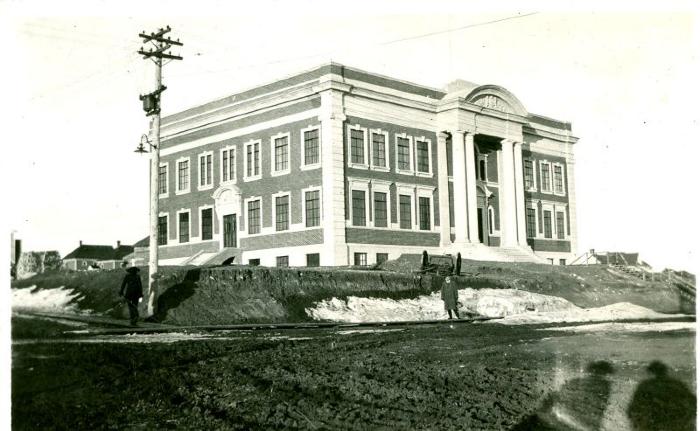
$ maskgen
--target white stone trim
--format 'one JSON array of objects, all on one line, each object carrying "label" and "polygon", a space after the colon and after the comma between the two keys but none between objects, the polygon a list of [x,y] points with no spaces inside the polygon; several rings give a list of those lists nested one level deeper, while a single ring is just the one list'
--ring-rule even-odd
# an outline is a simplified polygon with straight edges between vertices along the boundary
[{"label": "white stone trim", "polygon": [[[396,173],[404,175],[414,175],[414,159],[415,155],[413,141],[413,137],[408,135],[405,133],[398,133],[394,135],[394,144],[395,166]],[[409,169],[407,170],[399,168],[398,147],[398,138],[408,139],[409,155]]]},{"label": "white stone trim", "polygon": [[[198,207],[199,221],[199,238],[201,242],[214,241],[216,238],[215,231],[216,211],[213,204],[207,204]],[[211,229],[212,237],[209,239],[203,239],[203,226],[202,219],[203,221],[202,212],[207,209],[212,209],[212,231]]]},{"label": "white stone trim", "polygon": [[[244,166],[243,164],[244,174],[243,178],[244,182],[254,181],[262,178],[262,139],[253,139],[255,140],[250,140],[244,143]],[[251,162],[248,158],[248,150],[247,152],[249,146],[253,146],[257,144],[259,149],[258,170],[258,174],[254,174],[248,175],[248,167],[250,162]],[[253,166],[252,172],[256,171],[254,170],[255,166]],[[254,155],[254,152],[250,153]]]},{"label": "white stone trim", "polygon": [[[198,169],[197,168],[198,175],[197,182],[199,191],[212,189],[214,182],[214,160],[213,151],[204,151],[206,152],[199,153],[197,157]],[[202,160],[204,157],[205,161],[205,167],[206,165],[206,159],[207,155],[211,157],[211,169],[209,173],[210,181],[211,182],[202,184],[202,171],[201,173]],[[205,176],[205,182],[206,180],[206,174]]]},{"label": "white stone trim", "polygon": [[[237,180],[237,164],[236,166],[238,156],[237,153],[237,147],[234,143],[234,145],[228,145],[219,150],[220,170],[220,184],[236,184]],[[224,172],[226,168],[223,162],[223,154],[227,151],[229,155],[229,164],[231,164],[231,155],[233,155],[233,175],[228,179],[224,182]]]},{"label": "white stone trim", "polygon": [[[176,171],[176,189],[175,194],[178,195],[186,194],[190,192],[192,179],[191,177],[192,169],[190,158],[189,156],[187,157],[181,157],[177,159],[175,163]],[[187,161],[187,183],[186,188],[180,188],[180,179],[179,175],[180,169],[180,163]]]},{"label": "white stone trim", "polygon": [[[552,193],[559,196],[566,196],[565,169],[563,164],[559,162],[551,162],[551,167],[552,192]],[[561,169],[562,189],[560,192],[557,192],[555,187],[556,183],[554,173],[555,167],[559,167]]]},{"label": "white stone trim", "polygon": [[[388,230],[392,228],[391,217],[391,195],[390,190],[391,182],[388,181],[372,179],[371,182],[371,195],[370,197],[372,205],[372,220],[371,227],[378,229],[383,229]],[[376,226],[376,210],[374,196],[377,192],[386,194],[386,226]]]},{"label": "white stone trim", "polygon": [[[347,166],[358,169],[369,169],[368,146],[369,146],[368,139],[368,132],[367,128],[362,127],[358,124],[353,125],[348,125],[346,129],[347,131],[347,148],[348,159]],[[358,163],[352,162],[352,142],[351,131],[354,130],[360,130],[363,134],[363,147],[364,163]]]},{"label": "white stone trim", "polygon": [[[246,237],[253,237],[263,235],[263,200],[262,196],[252,196],[244,199],[243,213],[244,212],[243,216],[245,221],[245,228],[242,233],[241,238]],[[260,221],[259,225],[261,230],[257,233],[250,233],[249,206],[249,202],[260,201],[260,209],[259,207]]]},{"label": "white stone trim", "polygon": [[[349,221],[351,227],[366,227],[370,226],[369,196],[369,185],[371,180],[358,178],[348,178],[348,208],[350,209],[349,214],[350,218]],[[354,191],[360,191],[364,192],[364,201],[365,225],[355,225],[353,219],[354,212],[352,195]]]},{"label": "white stone trim", "polygon": [[[389,160],[390,160],[389,145],[389,132],[385,131],[381,129],[370,129],[368,134],[370,147],[369,154],[369,159],[370,169],[377,171],[388,172],[390,171]],[[384,166],[375,165],[373,156],[374,154],[374,144],[373,135],[375,134],[384,136],[384,148],[385,162]]]},{"label": "white stone trim", "polygon": [[[160,193],[160,181],[158,181],[159,193],[158,197],[160,198],[158,199],[167,198],[169,195],[170,188],[169,185],[169,163],[167,162],[163,162],[159,164],[159,171],[161,167],[165,167],[165,186],[166,190],[165,193]],[[158,172],[158,176],[159,174],[161,172]]]},{"label": "white stone trim", "polygon": [[[321,155],[323,144],[321,137],[321,130],[320,125],[310,125],[305,128],[301,129],[300,134],[301,161],[300,165],[300,169],[305,171],[308,170],[317,169],[321,167]],[[319,131],[318,132],[318,163],[307,164],[305,158],[305,133],[315,130]]]},{"label": "white stone trim", "polygon": [[[552,163],[544,158],[543,160],[539,160],[538,166],[539,170],[540,179],[541,179],[540,183],[541,189],[540,187],[540,192],[544,194],[553,194],[553,188],[552,179],[553,181]],[[545,184],[543,172],[543,166],[547,166],[549,173],[549,180],[546,185],[550,188],[547,190],[545,190]]]},{"label": "white stone trim", "polygon": [[[176,240],[177,244],[184,244],[191,243],[193,238],[192,231],[192,222],[191,209],[184,209],[176,210]],[[188,215],[188,241],[184,242],[179,241],[181,237],[180,232],[180,215],[185,213],[189,214]]]},{"label": "white stone trim", "polygon": [[[162,149],[160,153],[163,156],[169,155],[201,147],[208,144],[224,141],[232,138],[244,136],[270,129],[272,128],[318,116],[320,112],[318,108],[286,116],[277,118],[273,120],[257,123],[250,126],[238,128],[231,131],[222,133],[209,135],[205,137]],[[167,142],[167,140],[176,137],[171,135],[166,138],[163,138],[163,142]],[[237,120],[245,117],[238,117],[234,120]]]},{"label": "white stone trim", "polygon": [[[290,231],[292,225],[291,216],[291,206],[292,208],[291,191],[281,191],[271,195],[272,219],[272,228],[275,233],[282,232],[286,232]],[[287,229],[283,230],[277,230],[277,224],[276,213],[277,215],[276,206],[276,198],[287,196],[288,198],[287,217],[288,225]]]},{"label": "white stone trim", "polygon": [[[271,164],[270,168],[271,176],[275,177],[285,175],[290,173],[291,169],[291,134],[288,132],[282,132],[271,136],[270,141],[270,158]],[[287,168],[277,171],[276,168],[275,139],[276,140],[281,138],[286,138],[287,152]]]},{"label": "white stone trim", "polygon": [[[305,188],[301,189],[301,197],[302,219],[302,226],[306,229],[315,229],[323,227],[323,195],[322,197],[323,191],[321,186],[312,186]],[[306,210],[306,193],[314,191],[318,191],[319,197],[319,225],[315,226],[307,227]]]},{"label": "white stone trim", "polygon": [[497,230],[495,220],[496,222],[495,210],[492,205],[487,205],[487,221],[489,226],[489,230],[488,235],[493,236],[500,236],[500,227]]},{"label": "white stone trim", "polygon": [[[538,185],[537,176],[537,166],[538,166],[533,158],[527,157],[529,158],[523,158],[523,164],[524,166],[528,162],[531,166],[532,170],[531,171],[532,173],[533,187],[527,188],[526,186],[525,189],[526,191],[535,192],[537,191],[537,183]],[[525,184],[525,176],[523,179],[523,183]],[[525,172],[524,167],[523,168],[523,172]]]},{"label": "white stone trim", "polygon": [[[415,153],[415,165],[414,167],[415,175],[420,177],[433,178],[433,167],[432,144],[432,140],[422,136],[419,137],[414,137],[413,144],[415,148],[414,155]],[[428,172],[422,172],[418,170],[418,162],[417,158],[418,156],[417,149],[417,145],[418,141],[425,142],[427,143],[428,153]]]}]

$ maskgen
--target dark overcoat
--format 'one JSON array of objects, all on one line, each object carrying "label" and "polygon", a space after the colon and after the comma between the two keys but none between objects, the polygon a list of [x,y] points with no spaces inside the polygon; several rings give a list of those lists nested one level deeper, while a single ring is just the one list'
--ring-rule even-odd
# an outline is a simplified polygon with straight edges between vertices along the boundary
[{"label": "dark overcoat", "polygon": [[441,292],[441,297],[444,302],[445,310],[457,310],[458,297],[458,293],[456,284],[453,280],[449,281],[447,277],[442,285]]},{"label": "dark overcoat", "polygon": [[142,285],[140,276],[137,271],[128,271],[122,282],[120,291],[120,295],[124,297],[128,300],[132,302],[137,302],[143,296]]}]

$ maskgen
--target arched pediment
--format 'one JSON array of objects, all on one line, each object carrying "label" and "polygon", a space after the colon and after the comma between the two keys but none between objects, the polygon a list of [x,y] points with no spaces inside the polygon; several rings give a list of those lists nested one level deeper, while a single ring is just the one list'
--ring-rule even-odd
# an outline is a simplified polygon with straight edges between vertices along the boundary
[{"label": "arched pediment", "polygon": [[233,184],[227,185],[222,185],[215,190],[212,196],[215,201],[217,205],[240,202],[241,193],[239,188]]},{"label": "arched pediment", "polygon": [[465,100],[470,103],[487,108],[511,114],[519,115],[524,117],[528,114],[521,102],[511,93],[504,88],[496,85],[484,85],[476,88],[471,91],[465,96]]}]

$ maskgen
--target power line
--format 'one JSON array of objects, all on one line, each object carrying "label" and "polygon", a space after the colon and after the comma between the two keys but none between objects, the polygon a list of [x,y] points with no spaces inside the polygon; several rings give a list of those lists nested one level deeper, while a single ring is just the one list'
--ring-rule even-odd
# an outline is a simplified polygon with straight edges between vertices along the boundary
[{"label": "power line", "polygon": [[[531,13],[515,15],[493,20],[470,24],[438,31],[396,39],[380,42],[369,43],[354,47],[348,48],[354,50],[371,46],[382,46],[434,36],[442,34],[495,24],[536,15],[539,12],[531,12]],[[256,67],[266,66],[313,58],[332,54],[335,51],[326,51],[319,53],[299,56],[259,63],[255,63],[219,70],[210,70],[202,72],[195,72],[187,74],[179,75],[180,77],[193,76],[204,74],[216,74]],[[224,45],[219,42],[218,44],[224,46],[238,47],[240,45]]]}]

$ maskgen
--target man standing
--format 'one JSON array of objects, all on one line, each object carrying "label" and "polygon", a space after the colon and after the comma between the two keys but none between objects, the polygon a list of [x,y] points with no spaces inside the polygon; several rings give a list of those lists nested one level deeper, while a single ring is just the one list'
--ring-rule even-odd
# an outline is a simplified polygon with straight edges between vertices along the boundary
[{"label": "man standing", "polygon": [[135,327],[138,320],[138,305],[139,301],[143,296],[141,279],[139,273],[139,268],[135,267],[131,267],[127,269],[127,273],[122,282],[120,292],[120,296],[124,297],[127,303],[129,311],[131,325]]},{"label": "man standing", "polygon": [[441,297],[444,302],[445,308],[449,315],[449,319],[453,319],[452,312],[454,311],[456,318],[460,319],[457,307],[458,303],[458,294],[456,285],[453,281],[451,276],[447,276],[444,281],[442,285],[441,292]]}]

